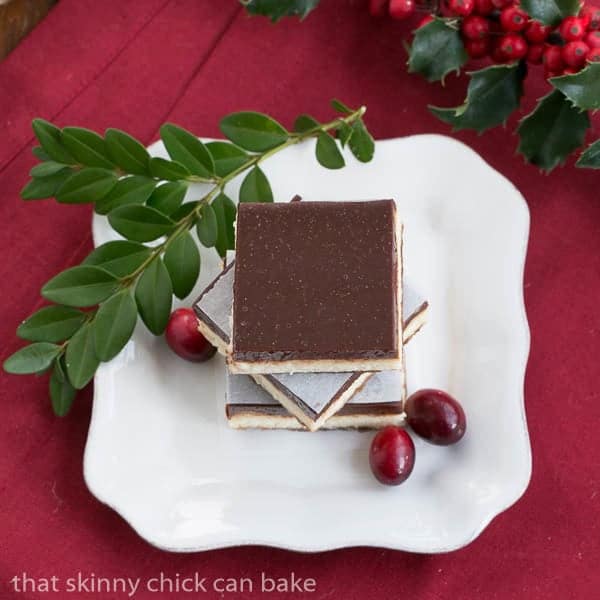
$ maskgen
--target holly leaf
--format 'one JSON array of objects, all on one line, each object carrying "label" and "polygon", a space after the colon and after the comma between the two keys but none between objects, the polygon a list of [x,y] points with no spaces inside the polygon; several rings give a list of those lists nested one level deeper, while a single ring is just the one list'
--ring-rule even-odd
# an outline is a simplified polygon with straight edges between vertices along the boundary
[{"label": "holly leaf", "polygon": [[156,335],[162,334],[168,322],[172,304],[172,286],[169,274],[162,260],[156,258],[145,270],[138,281],[135,292],[135,297],[141,318],[149,330]]},{"label": "holly leaf", "polygon": [[95,355],[102,361],[109,361],[121,351],[132,335],[137,321],[137,307],[129,289],[124,289],[103,302],[99,307],[93,322]]},{"label": "holly leaf", "polygon": [[217,239],[215,245],[217,251],[221,257],[225,257],[227,250],[233,250],[235,247],[235,234],[234,225],[237,210],[234,202],[225,194],[221,193],[213,201],[211,205],[216,215],[218,228]]},{"label": "holly leaf", "polygon": [[430,111],[441,120],[453,126],[453,130],[473,129],[481,133],[487,129],[505,123],[509,115],[518,108],[523,91],[523,72],[519,65],[515,63],[510,65],[495,65],[469,73],[470,77],[466,100],[462,105],[451,108],[444,108],[429,106]]},{"label": "holly leaf", "polygon": [[320,0],[241,0],[249,14],[266,16],[275,22],[283,17],[292,16],[297,16],[301,19],[305,18],[310,12],[316,8]]},{"label": "holly leaf", "polygon": [[579,14],[580,6],[580,0],[521,0],[521,7],[531,18],[539,21],[546,25],[554,26],[559,24],[566,16]]},{"label": "holly leaf", "polygon": [[38,342],[61,342],[71,337],[85,321],[86,317],[84,313],[74,308],[58,305],[52,305],[40,309],[27,318],[17,329],[17,335],[23,339]]},{"label": "holly leaf", "polygon": [[417,29],[409,54],[408,69],[411,73],[420,73],[430,82],[443,80],[448,73],[453,71],[458,72],[468,59],[459,31],[450,25],[447,20],[436,17],[433,21]]},{"label": "holly leaf", "polygon": [[4,361],[3,367],[6,372],[14,374],[30,374],[44,372],[51,365],[53,361],[60,352],[60,346],[45,342],[40,342],[27,345],[10,356]]},{"label": "holly leaf", "polygon": [[169,244],[164,255],[164,262],[171,279],[174,294],[181,299],[185,298],[192,290],[198,278],[200,272],[201,260],[198,247],[190,233],[186,231],[181,234]]},{"label": "holly leaf", "polygon": [[554,87],[558,89],[571,101],[573,105],[582,110],[596,110],[600,109],[600,62],[588,63],[587,67],[575,74],[551,78],[550,81]]},{"label": "holly leaf", "polygon": [[254,112],[237,112],[224,117],[220,122],[220,128],[223,134],[235,144],[246,150],[253,152],[263,152],[279,145],[286,141],[288,137],[287,131],[276,121],[265,114]]},{"label": "holly leaf", "polygon": [[273,196],[270,184],[264,172],[256,165],[254,168],[249,171],[242,182],[239,192],[239,202],[273,202]]},{"label": "holly leaf", "polygon": [[333,137],[326,133],[321,133],[317,138],[316,148],[315,149],[316,157],[319,163],[326,168],[331,169],[339,169],[345,167],[345,161],[340,151],[336,142]]},{"label": "holly leaf", "polygon": [[204,144],[195,136],[189,132],[173,124],[167,123],[160,128],[161,137],[170,157],[174,160],[183,165],[194,175],[204,178],[210,178],[214,173],[215,168],[212,156]]},{"label": "holly leaf", "polygon": [[596,169],[600,169],[600,139],[586,148],[579,158],[576,164],[577,167],[583,167]]},{"label": "holly leaf", "polygon": [[517,132],[520,137],[518,151],[524,155],[528,161],[548,172],[558,165],[563,163],[568,155],[583,144],[586,130],[590,125],[588,114],[573,107],[564,95],[558,90],[554,90],[539,101],[535,109],[520,122]]},{"label": "holly leaf", "polygon": [[66,351],[65,362],[68,378],[72,386],[77,389],[82,389],[92,378],[99,365],[99,361],[95,353],[94,340],[94,328],[92,322],[89,322],[79,329],[79,330],[70,340]]},{"label": "holly leaf", "polygon": [[143,264],[143,262],[150,256],[151,251],[148,247],[136,242],[125,240],[109,241],[93,250],[84,260],[82,264],[101,267],[116,277],[124,277],[132,273]]}]

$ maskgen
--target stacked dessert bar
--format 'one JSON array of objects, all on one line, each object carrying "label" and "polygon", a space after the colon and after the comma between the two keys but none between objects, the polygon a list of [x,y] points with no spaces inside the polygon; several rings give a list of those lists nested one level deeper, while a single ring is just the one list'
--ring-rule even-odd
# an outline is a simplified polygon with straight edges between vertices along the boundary
[{"label": "stacked dessert bar", "polygon": [[201,333],[227,358],[227,386],[226,417],[233,428],[306,429],[377,428],[402,422],[405,393],[404,346],[426,321],[427,303],[402,285],[402,229],[393,200],[359,202],[329,202],[249,203],[238,206],[235,258],[206,289],[194,305]]}]

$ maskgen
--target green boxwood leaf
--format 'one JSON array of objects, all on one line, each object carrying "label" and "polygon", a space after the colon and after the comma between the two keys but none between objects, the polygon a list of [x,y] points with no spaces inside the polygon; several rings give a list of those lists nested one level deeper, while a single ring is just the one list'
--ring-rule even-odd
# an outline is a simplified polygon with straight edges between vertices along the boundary
[{"label": "green boxwood leaf", "polygon": [[116,291],[119,281],[109,272],[99,267],[83,265],[65,270],[57,275],[44,285],[41,291],[42,296],[51,301],[68,306],[90,306],[98,304]]},{"label": "green boxwood leaf", "polygon": [[571,15],[575,15],[579,12],[580,6],[580,0],[521,0],[521,8],[530,15],[530,17],[541,22],[545,25],[549,25],[553,26],[557,25],[562,21],[564,17]]},{"label": "green boxwood leaf", "polygon": [[217,239],[215,246],[217,251],[221,257],[225,257],[227,250],[231,250],[235,249],[235,230],[234,225],[237,211],[235,203],[229,197],[224,194],[220,194],[213,201],[211,205],[216,215],[218,228]]},{"label": "green boxwood leaf", "polygon": [[52,160],[50,156],[45,152],[41,146],[36,146],[32,148],[32,154],[41,161],[48,161]]},{"label": "green boxwood leaf", "polygon": [[37,118],[32,121],[33,130],[45,154],[52,159],[58,162],[72,165],[76,162],[72,155],[67,150],[62,141],[61,130],[49,122],[43,119]]},{"label": "green boxwood leaf", "polygon": [[7,358],[4,362],[3,367],[6,372],[14,374],[30,374],[43,372],[49,368],[53,361],[60,352],[60,346],[45,342],[39,342],[30,344],[19,350]]},{"label": "green boxwood leaf", "polygon": [[217,219],[214,210],[210,204],[204,204],[201,209],[199,221],[197,223],[197,234],[200,241],[205,247],[213,247],[217,241],[218,229]]},{"label": "green boxwood leaf", "polygon": [[230,140],[242,148],[254,152],[263,152],[281,144],[288,139],[288,133],[278,122],[265,114],[254,112],[237,112],[224,117],[220,122],[220,128],[223,134]]},{"label": "green boxwood leaf", "polygon": [[470,80],[467,93],[467,97],[463,105],[452,108],[429,107],[432,113],[445,122],[453,126],[453,130],[472,129],[481,132],[492,127],[505,123],[509,115],[518,108],[523,91],[523,71],[519,67],[517,63],[506,65],[495,65],[470,73]]},{"label": "green boxwood leaf", "polygon": [[172,302],[172,286],[169,274],[162,260],[156,259],[148,266],[139,279],[136,287],[135,296],[141,318],[149,330],[156,335],[162,334],[169,320]]},{"label": "green boxwood leaf", "polygon": [[331,103],[332,108],[338,112],[342,113],[347,115],[352,113],[353,111],[345,104],[341,101],[337,99],[333,99],[332,98]]},{"label": "green boxwood leaf", "polygon": [[270,184],[264,172],[257,165],[247,173],[240,187],[239,198],[239,202],[273,202],[273,196]]},{"label": "green boxwood leaf", "polygon": [[550,79],[551,84],[558,89],[571,101],[573,105],[581,110],[596,110],[600,109],[600,62],[588,63],[586,68],[573,75],[565,75]]},{"label": "green boxwood leaf", "polygon": [[98,359],[105,362],[111,360],[121,351],[132,335],[137,321],[137,307],[129,289],[123,289],[103,302],[99,307],[93,322],[94,334],[95,353]]},{"label": "green boxwood leaf", "polygon": [[353,131],[352,127],[344,122],[337,127],[336,133],[342,147],[343,149],[349,141],[352,135]]},{"label": "green boxwood leaf", "polygon": [[147,242],[158,238],[167,233],[172,229],[174,222],[167,216],[148,206],[130,205],[117,208],[110,213],[108,217],[110,223],[113,228],[124,237],[130,240],[141,242]]},{"label": "green boxwood leaf", "polygon": [[416,30],[408,62],[409,72],[421,74],[430,82],[443,80],[448,73],[454,71],[458,72],[463,65],[468,61],[468,56],[463,44],[459,31],[449,25],[447,21],[436,17],[434,20]]},{"label": "green boxwood leaf", "polygon": [[117,129],[107,129],[105,133],[105,140],[108,152],[111,160],[127,173],[145,175],[149,173],[149,163],[150,157],[145,147],[137,140],[128,134]]},{"label": "green boxwood leaf", "polygon": [[206,146],[213,158],[215,168],[215,172],[219,177],[223,177],[240,167],[248,161],[250,157],[246,152],[234,144],[226,142],[216,141],[207,143]]},{"label": "green boxwood leaf", "polygon": [[56,192],[56,199],[58,202],[71,204],[96,202],[108,194],[118,181],[117,176],[112,172],[105,169],[97,168],[85,168],[80,171],[71,174]]},{"label": "green boxwood leaf", "polygon": [[49,391],[53,410],[55,414],[60,417],[66,416],[70,410],[76,394],[76,390],[65,377],[60,366],[60,362],[56,360],[54,369],[49,382]]},{"label": "green boxwood leaf", "polygon": [[108,242],[98,247],[89,254],[82,263],[85,265],[89,265],[101,267],[116,277],[124,277],[134,272],[151,255],[151,249],[137,242],[122,240]]},{"label": "green boxwood leaf", "polygon": [[81,389],[86,386],[92,378],[99,365],[99,361],[95,353],[94,342],[94,331],[93,322],[89,322],[79,329],[77,333],[72,337],[67,346],[65,361],[66,370],[69,381],[74,388]]},{"label": "green boxwood leaf", "polygon": [[67,165],[50,160],[36,165],[30,170],[30,176],[35,178],[36,177],[41,178],[48,177],[55,174],[60,172],[69,168]]},{"label": "green boxwood leaf", "polygon": [[580,156],[576,164],[577,167],[581,167],[592,168],[596,169],[600,168],[600,140],[597,141],[588,146],[584,152]]},{"label": "green boxwood leaf", "polygon": [[64,145],[70,153],[80,164],[91,167],[96,167],[108,169],[113,169],[114,165],[109,158],[107,148],[104,139],[95,132],[88,129],[77,127],[65,127],[62,131],[62,141]]},{"label": "green boxwood leaf", "polygon": [[166,148],[171,158],[183,165],[194,175],[205,178],[210,178],[214,174],[215,169],[212,157],[205,145],[195,136],[189,132],[173,124],[167,123],[160,128],[161,137]]},{"label": "green boxwood leaf", "polygon": [[149,162],[149,168],[152,176],[162,180],[175,181],[185,179],[190,176],[189,170],[182,164],[174,161],[170,161],[159,157],[152,157]]},{"label": "green boxwood leaf", "polygon": [[29,181],[21,191],[21,197],[25,200],[33,200],[54,197],[62,186],[72,173],[71,169],[66,169],[46,177],[36,177]]},{"label": "green boxwood leaf", "polygon": [[52,305],[40,309],[27,318],[17,329],[17,335],[23,339],[39,342],[61,342],[71,337],[86,320],[86,315],[82,312],[74,308],[58,305]]},{"label": "green boxwood leaf", "polygon": [[153,208],[166,215],[170,215],[180,207],[184,199],[188,188],[188,183],[181,181],[166,183],[155,188],[146,203],[149,207]]},{"label": "green boxwood leaf", "polygon": [[544,170],[549,171],[563,162],[570,153],[583,144],[586,130],[590,125],[588,114],[573,107],[562,93],[558,90],[554,90],[540,100],[535,110],[522,120],[517,131],[520,137],[519,151],[525,156],[527,160]]},{"label": "green boxwood leaf", "polygon": [[107,214],[116,208],[122,206],[134,204],[144,204],[149,198],[157,184],[156,180],[143,176],[131,176],[120,179],[107,195],[96,202],[95,211],[99,214]]},{"label": "green boxwood leaf", "polygon": [[353,155],[361,162],[368,162],[372,160],[374,154],[375,148],[374,140],[366,128],[362,120],[356,120],[351,126],[352,134],[348,142],[349,147]]},{"label": "green boxwood leaf", "polygon": [[310,115],[306,114],[301,114],[295,120],[293,128],[295,132],[300,133],[304,133],[320,126],[319,122]]},{"label": "green boxwood leaf", "polygon": [[318,162],[323,166],[329,169],[337,169],[345,167],[345,162],[335,140],[328,133],[321,133],[317,138],[316,148],[315,151]]},{"label": "green boxwood leaf", "polygon": [[297,16],[302,19],[318,5],[320,0],[242,0],[249,14],[267,16],[274,22],[285,16]]},{"label": "green boxwood leaf", "polygon": [[187,217],[198,207],[199,201],[191,201],[183,204],[172,213],[171,218],[174,222],[178,222]]},{"label": "green boxwood leaf", "polygon": [[198,278],[200,272],[201,260],[198,248],[190,233],[185,231],[169,244],[164,254],[164,263],[169,273],[172,284],[174,295],[181,299],[185,298],[192,290]]}]

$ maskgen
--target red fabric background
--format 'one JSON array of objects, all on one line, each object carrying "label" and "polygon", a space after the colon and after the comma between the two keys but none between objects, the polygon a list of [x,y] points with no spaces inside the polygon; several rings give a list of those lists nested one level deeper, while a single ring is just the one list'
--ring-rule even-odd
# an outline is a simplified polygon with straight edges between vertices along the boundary
[{"label": "red fabric background", "polygon": [[[44,378],[0,376],[0,598],[10,598],[8,579],[25,571],[35,577],[67,577],[80,571],[105,577],[142,577],[198,571],[208,578],[254,576],[263,569],[273,576],[285,576],[292,572],[317,579],[315,598],[509,599],[592,599],[600,594],[600,514],[599,357],[600,232],[599,173],[566,167],[545,177],[514,155],[517,140],[509,130],[497,129],[480,137],[470,133],[457,135],[518,186],[528,200],[532,215],[531,238],[525,276],[526,301],[532,332],[532,347],[526,382],[526,398],[533,453],[533,477],[527,493],[514,507],[498,517],[472,545],[448,555],[430,556],[361,548],[307,555],[266,548],[241,548],[190,555],[172,555],[158,551],[139,539],[113,511],[97,502],[86,489],[82,475],[82,459],[91,406],[91,390],[83,394],[70,417],[60,421],[51,415]],[[377,138],[428,132],[450,133],[426,111],[426,103],[449,105],[461,101],[465,88],[450,76],[446,89],[405,73],[402,35],[408,28],[388,19],[370,19],[363,0],[328,0],[302,24],[289,20],[274,26],[264,19],[249,19],[234,0],[136,0],[62,0],[40,26],[0,66],[0,216],[3,359],[20,345],[13,333],[19,322],[39,305],[39,287],[56,272],[79,261],[91,248],[89,207],[57,206],[52,200],[27,205],[17,196],[33,163],[30,121],[35,116],[101,130],[109,125],[128,130],[148,144],[155,139],[158,126],[168,118],[204,135],[217,135],[218,118],[229,111],[250,108],[267,111],[286,123],[303,110],[326,118],[328,98],[338,96],[351,105],[367,104],[369,126]],[[534,74],[529,81],[528,104],[546,92],[543,82]],[[19,594],[19,598],[42,598],[44,594]]]}]

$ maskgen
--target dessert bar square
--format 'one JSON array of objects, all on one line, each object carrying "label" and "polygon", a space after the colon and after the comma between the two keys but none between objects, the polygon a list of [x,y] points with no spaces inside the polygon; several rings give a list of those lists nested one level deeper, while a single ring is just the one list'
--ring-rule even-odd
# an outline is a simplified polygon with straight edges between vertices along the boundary
[{"label": "dessert bar square", "polygon": [[357,202],[300,202],[265,204],[240,204],[237,220],[233,318],[233,329],[229,360],[230,370],[235,373],[262,373],[369,371],[402,369],[402,280],[401,229],[393,199]]},{"label": "dessert bar square", "polygon": [[[257,374],[253,375],[254,379],[286,408],[286,416],[289,412],[310,430],[316,430],[328,420],[356,391],[372,374],[357,372],[355,373],[335,373]],[[230,314],[233,296],[234,263],[230,263],[203,292],[194,305],[195,312],[199,320],[199,328],[202,334],[224,355],[230,342],[231,324]],[[405,344],[422,327],[426,319],[428,304],[411,291],[406,290],[404,306],[407,315],[404,321],[403,335]],[[398,377],[402,378],[402,374],[397,372]]]}]

